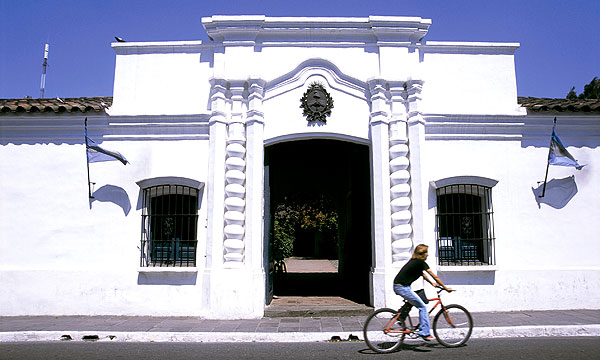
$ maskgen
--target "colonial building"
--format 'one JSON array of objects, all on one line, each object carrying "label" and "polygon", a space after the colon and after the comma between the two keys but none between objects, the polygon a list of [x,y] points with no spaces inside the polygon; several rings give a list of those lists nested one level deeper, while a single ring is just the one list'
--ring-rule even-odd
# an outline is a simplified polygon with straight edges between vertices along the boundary
[{"label": "colonial building", "polygon": [[[392,279],[418,243],[430,245],[429,265],[457,292],[447,296],[473,311],[547,309],[598,308],[600,273],[597,225],[600,221],[599,163],[600,157],[600,101],[518,98],[514,60],[519,44],[425,41],[431,20],[414,17],[322,18],[284,18],[257,16],[212,16],[201,21],[211,41],[143,42],[115,42],[116,62],[113,97],[96,98],[0,100],[0,254],[0,315],[122,315],[183,315],[213,318],[261,318],[278,285],[273,283],[273,262],[278,259],[273,243],[275,212],[289,199],[325,199],[336,223],[327,240],[296,230],[296,251],[337,261],[336,294],[373,307],[398,306],[401,299],[392,292]],[[585,168],[546,166],[555,116],[556,131],[566,148]],[[130,163],[86,161],[86,142],[121,153]],[[84,136],[86,118],[89,141]]]}]

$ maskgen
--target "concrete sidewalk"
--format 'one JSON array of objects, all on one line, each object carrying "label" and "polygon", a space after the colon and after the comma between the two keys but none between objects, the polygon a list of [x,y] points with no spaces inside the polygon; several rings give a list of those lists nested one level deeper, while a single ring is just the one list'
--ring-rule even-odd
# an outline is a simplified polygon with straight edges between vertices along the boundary
[{"label": "concrete sidewalk", "polygon": [[[329,341],[333,339],[350,340],[363,340],[362,329],[366,316],[306,317],[285,317],[248,320],[211,320],[192,317],[95,316],[13,316],[0,318],[0,342],[23,341],[59,341],[63,340],[82,341],[86,340],[109,341],[168,342],[303,342]],[[472,313],[475,327],[471,338],[520,337],[567,336],[600,336],[600,310],[568,310],[566,311],[539,311]]]}]

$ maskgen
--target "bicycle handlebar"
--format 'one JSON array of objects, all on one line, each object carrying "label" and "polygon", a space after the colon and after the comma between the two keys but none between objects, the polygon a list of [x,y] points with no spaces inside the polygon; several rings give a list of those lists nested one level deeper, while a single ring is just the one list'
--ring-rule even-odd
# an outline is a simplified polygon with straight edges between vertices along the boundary
[{"label": "bicycle handlebar", "polygon": [[445,291],[449,293],[452,292],[456,291],[455,289],[447,290],[443,287],[441,286],[436,286],[437,292],[438,294],[442,292],[443,291]]}]

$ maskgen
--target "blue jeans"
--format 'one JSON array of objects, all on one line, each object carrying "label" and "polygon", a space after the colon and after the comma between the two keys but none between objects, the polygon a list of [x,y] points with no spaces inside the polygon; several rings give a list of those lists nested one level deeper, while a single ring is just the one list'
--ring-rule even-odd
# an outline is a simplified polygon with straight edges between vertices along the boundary
[{"label": "blue jeans", "polygon": [[411,304],[419,309],[419,314],[420,328],[417,334],[424,336],[430,336],[430,323],[428,314],[426,306],[417,294],[412,290],[410,286],[403,286],[395,284],[394,287],[394,291],[396,294],[401,296]]}]

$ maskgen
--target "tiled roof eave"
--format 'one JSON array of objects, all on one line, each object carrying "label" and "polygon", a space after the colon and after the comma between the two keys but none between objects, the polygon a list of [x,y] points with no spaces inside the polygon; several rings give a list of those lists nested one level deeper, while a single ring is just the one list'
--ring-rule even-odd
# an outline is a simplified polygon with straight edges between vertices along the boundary
[{"label": "tiled roof eave", "polygon": [[564,99],[538,98],[531,97],[518,97],[518,103],[529,111],[534,113],[543,112],[571,112],[600,113],[600,99],[574,99],[576,100]]},{"label": "tiled roof eave", "polygon": [[[30,98],[20,99],[0,99],[0,115],[9,113],[13,114],[24,113],[88,113],[92,112],[103,113],[112,105],[113,97],[81,97],[79,98],[53,98],[34,99]],[[600,99],[577,99],[573,100],[530,97],[518,97],[518,103],[529,111],[534,113],[547,112],[571,112],[594,113],[600,113]]]},{"label": "tiled roof eave", "polygon": [[30,98],[18,99],[0,99],[0,114],[13,113],[11,114],[20,113],[84,113],[93,112],[100,113],[104,113],[108,107],[112,105],[112,97],[81,97],[79,98],[50,98],[34,99]]}]

